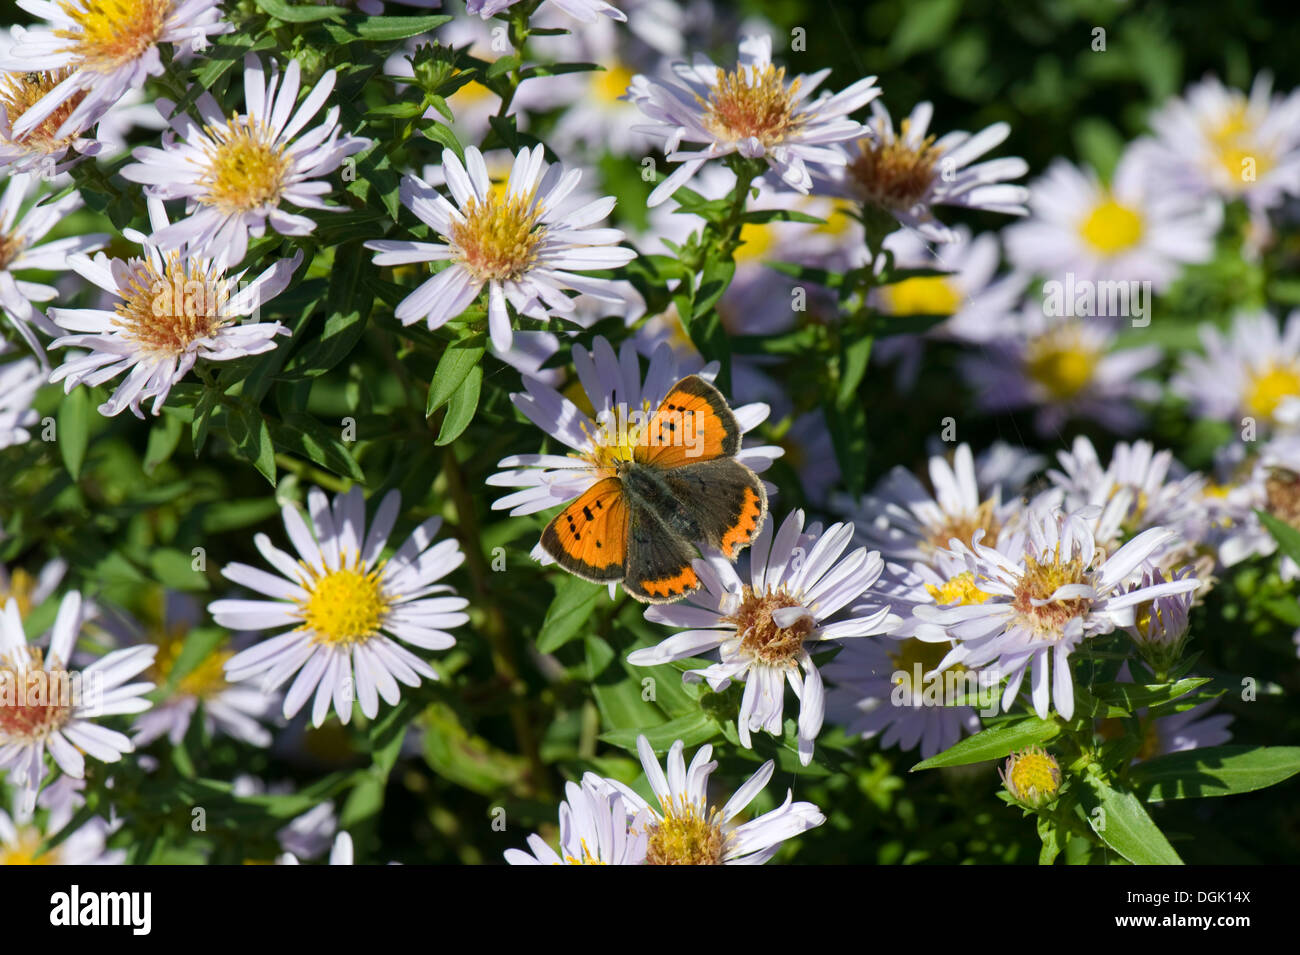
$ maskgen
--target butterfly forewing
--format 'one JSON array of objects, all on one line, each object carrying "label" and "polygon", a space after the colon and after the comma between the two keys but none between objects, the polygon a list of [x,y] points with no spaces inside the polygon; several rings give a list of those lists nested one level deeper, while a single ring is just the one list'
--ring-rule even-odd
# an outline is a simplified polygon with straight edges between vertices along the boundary
[{"label": "butterfly forewing", "polygon": [[541,539],[542,548],[564,569],[584,579],[595,582],[618,581],[624,577],[628,543],[628,509],[620,481],[612,476],[600,480],[567,506],[544,529]]},{"label": "butterfly forewing", "polygon": [[692,374],[675,384],[647,424],[645,433],[634,449],[634,461],[644,466],[661,469],[674,469],[688,464],[735,456],[740,447],[741,433],[737,420],[719,391],[701,377]]}]

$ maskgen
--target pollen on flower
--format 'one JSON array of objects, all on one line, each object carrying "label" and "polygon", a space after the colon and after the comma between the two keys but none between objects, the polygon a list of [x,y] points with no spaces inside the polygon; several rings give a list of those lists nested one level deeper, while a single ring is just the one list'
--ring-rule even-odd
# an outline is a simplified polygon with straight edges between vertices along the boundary
[{"label": "pollen on flower", "polygon": [[1273,468],[1265,479],[1265,492],[1267,503],[1267,511],[1273,516],[1296,528],[1300,528],[1300,475],[1285,468]]},{"label": "pollen on flower", "polygon": [[33,865],[59,865],[58,847],[42,854],[40,850],[44,840],[41,832],[34,826],[25,826],[17,830],[16,839],[7,844],[0,844],[0,866]]},{"label": "pollen on flower", "polygon": [[0,746],[10,743],[25,743],[43,740],[67,723],[72,713],[72,681],[67,671],[55,660],[48,669],[43,666],[42,651],[37,648],[22,648],[15,653],[23,654],[21,658],[11,657],[0,661]]},{"label": "pollen on flower", "polygon": [[1144,227],[1140,213],[1108,196],[1095,206],[1080,226],[1080,234],[1089,245],[1103,254],[1112,255],[1130,248],[1137,244],[1143,235]]},{"label": "pollen on flower", "polygon": [[782,142],[802,123],[795,115],[800,79],[795,78],[787,87],[784,68],[777,68],[769,63],[765,67],[739,66],[731,74],[718,67],[716,82],[707,101],[700,101],[707,107],[702,123],[721,140],[733,141],[754,138],[767,148]]},{"label": "pollen on flower", "polygon": [[61,51],[73,53],[79,60],[79,66],[105,74],[137,59],[161,40],[175,0],[59,0],[59,6],[64,14],[76,24],[76,29],[55,29],[55,35],[69,42]]},{"label": "pollen on flower", "polygon": [[252,117],[234,115],[224,126],[204,128],[210,143],[205,146],[208,164],[200,180],[206,191],[199,200],[226,213],[246,212],[278,204],[285,187],[291,163],[283,145],[276,142],[276,132]]},{"label": "pollen on flower", "polygon": [[[74,72],[70,67],[55,70],[7,73],[0,75],[0,107],[5,113],[11,127],[34,105]],[[79,90],[65,100],[45,119],[24,136],[18,144],[31,153],[42,155],[52,154],[69,146],[76,139],[78,132],[58,138],[55,133],[88,95],[88,90]],[[0,246],[0,268],[4,267],[4,251]]]},{"label": "pollen on flower", "polygon": [[232,320],[221,315],[221,310],[228,293],[224,283],[210,280],[202,261],[194,259],[183,260],[178,252],[172,252],[160,273],[151,260],[136,259],[127,264],[131,274],[124,287],[118,290],[123,300],[116,305],[113,323],[144,350],[169,356],[183,354],[197,341],[208,337]]},{"label": "pollen on flower", "polygon": [[605,103],[616,103],[627,91],[633,79],[633,72],[620,65],[614,64],[601,71],[592,72],[592,86],[598,100]]},{"label": "pollen on flower", "polygon": [[589,439],[591,449],[585,456],[597,469],[615,472],[620,465],[634,460],[633,448],[646,443],[648,433],[646,424],[652,411],[649,401],[643,401],[639,414],[622,416],[611,413],[598,415],[597,427],[594,434],[589,431],[584,420],[580,426]]},{"label": "pollen on flower", "polygon": [[1007,760],[1005,771],[1000,771],[1008,792],[1019,801],[1028,805],[1039,806],[1051,801],[1059,791],[1061,783],[1061,773],[1059,765],[1053,757],[1039,747],[1032,747],[1013,755]]},{"label": "pollen on flower", "polygon": [[724,622],[733,625],[741,640],[741,649],[767,665],[790,667],[797,665],[805,641],[816,625],[810,615],[804,615],[789,627],[779,627],[773,619],[773,613],[779,609],[803,606],[799,600],[783,590],[772,593],[755,594],[751,587],[746,586],[743,591],[740,604],[732,614],[724,618]]},{"label": "pollen on flower", "polygon": [[338,569],[320,574],[311,567],[304,567],[307,577],[303,584],[310,596],[300,604],[303,619],[302,630],[311,632],[315,642],[343,646],[365,642],[377,635],[392,603],[381,584],[383,564],[368,572],[364,570],[356,553]]},{"label": "pollen on flower", "polygon": [[11,598],[17,602],[20,617],[25,618],[32,608],[36,579],[19,567],[12,572],[7,587],[0,584],[0,607],[5,606]]},{"label": "pollen on flower", "polygon": [[605,863],[592,854],[587,844],[585,839],[581,839],[580,844],[581,856],[566,855],[564,859],[565,864],[572,865],[605,865]]},{"label": "pollen on flower", "polygon": [[0,271],[4,271],[17,256],[24,246],[20,238],[12,235],[0,233]]},{"label": "pollen on flower", "polygon": [[997,538],[1001,528],[995,512],[995,505],[993,499],[987,499],[979,504],[976,510],[955,515],[946,515],[942,522],[930,527],[928,541],[924,542],[936,549],[946,549],[954,538],[967,545],[971,544],[974,533],[978,530],[983,530],[985,543]]},{"label": "pollen on flower", "polygon": [[718,823],[716,809],[703,814],[695,804],[681,798],[675,803],[663,803],[663,820],[656,820],[647,827],[647,849],[645,865],[721,865],[726,847],[726,838]]},{"label": "pollen on flower", "polygon": [[[1255,130],[1247,116],[1247,100],[1237,95],[1228,113],[1218,125],[1208,133],[1216,157],[1230,182],[1243,183],[1255,181],[1275,164],[1274,151],[1252,141],[1251,133]],[[1250,178],[1246,176],[1247,171],[1254,174]]]},{"label": "pollen on flower", "polygon": [[962,295],[946,276],[921,276],[907,279],[903,281],[885,286],[880,290],[886,310],[891,314],[903,316],[922,315],[951,315],[959,309],[962,303]]},{"label": "pollen on flower", "polygon": [[858,144],[858,156],[849,164],[849,175],[867,201],[892,211],[907,211],[923,198],[934,179],[934,169],[941,152],[935,148],[933,136],[927,137],[915,148],[906,143],[910,121],[903,119],[898,137],[863,138]]},{"label": "pollen on flower", "polygon": [[[224,674],[224,665],[233,655],[233,651],[223,649],[209,653],[200,663],[192,668],[177,682],[176,691],[178,695],[209,699],[226,690],[229,686]],[[185,633],[164,635],[157,642],[158,650],[148,677],[158,686],[164,685],[174,670],[184,648]]]},{"label": "pollen on flower", "polygon": [[951,578],[941,586],[926,584],[925,589],[934,599],[935,603],[942,606],[984,604],[992,595],[978,589],[975,584],[974,573],[970,571],[965,571]]},{"label": "pollen on flower", "polygon": [[1244,405],[1249,414],[1255,417],[1271,420],[1278,408],[1285,399],[1300,396],[1300,366],[1293,364],[1270,363],[1254,371],[1246,384]]},{"label": "pollen on flower", "polygon": [[1015,589],[1012,605],[1028,628],[1045,637],[1059,638],[1068,621],[1086,612],[1091,602],[1085,597],[1051,598],[1060,587],[1086,582],[1086,570],[1080,557],[1062,561],[1058,546],[1049,558],[1041,561],[1033,557],[1026,557],[1024,570]]},{"label": "pollen on flower", "polygon": [[533,267],[547,229],[539,222],[544,210],[530,195],[494,194],[482,200],[472,196],[461,212],[464,220],[454,221],[449,238],[455,247],[457,258],[476,278],[486,281],[518,279]]},{"label": "pollen on flower", "polygon": [[1053,333],[1037,338],[1027,343],[1025,357],[1025,370],[1029,377],[1044,389],[1051,398],[1058,401],[1066,401],[1078,395],[1091,381],[1100,356],[1096,350],[1070,331],[1067,325]]}]

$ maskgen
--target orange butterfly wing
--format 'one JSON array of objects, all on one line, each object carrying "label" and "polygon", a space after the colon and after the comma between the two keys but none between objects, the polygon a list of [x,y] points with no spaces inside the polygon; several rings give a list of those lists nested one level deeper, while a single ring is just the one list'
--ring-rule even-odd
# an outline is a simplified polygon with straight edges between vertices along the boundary
[{"label": "orange butterfly wing", "polygon": [[623,580],[625,572],[628,538],[628,509],[621,481],[612,476],[597,482],[563,509],[544,529],[541,539],[542,549],[567,571],[585,580],[600,583]]},{"label": "orange butterfly wing", "polygon": [[633,458],[639,464],[656,469],[671,469],[724,457],[732,457],[739,451],[741,440],[740,426],[722,394],[711,384],[697,375],[691,375],[675,384],[648,422],[645,431],[633,449]]}]

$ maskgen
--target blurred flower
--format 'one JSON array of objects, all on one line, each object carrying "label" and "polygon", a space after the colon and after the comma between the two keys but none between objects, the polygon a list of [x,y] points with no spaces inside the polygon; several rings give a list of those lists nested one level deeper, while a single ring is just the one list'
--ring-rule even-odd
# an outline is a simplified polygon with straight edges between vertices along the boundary
[{"label": "blurred flower", "polygon": [[[579,20],[589,23],[596,21],[600,14],[621,22],[626,21],[626,17],[620,10],[603,0],[548,0],[557,8]],[[466,0],[467,13],[477,15],[486,20],[516,5],[521,0]]]},{"label": "blurred flower", "polygon": [[637,749],[647,779],[659,806],[650,804],[624,783],[588,774],[583,778],[618,790],[637,814],[646,812],[650,820],[643,826],[647,865],[700,865],[761,864],[767,862],[786,840],[822,824],[826,817],[810,802],[793,803],[790,791],[781,807],[737,826],[735,819],[766,786],[775,768],[771,759],[749,778],[719,810],[710,803],[707,790],[709,777],[718,764],[710,761],[712,747],[706,744],[697,751],[688,769],[684,760],[682,740],[675,741],[669,750],[666,775],[646,737],[638,736]]},{"label": "blurred flower", "polygon": [[643,809],[634,816],[621,792],[612,789],[603,781],[589,773],[581,784],[570,782],[565,785],[566,798],[559,807],[560,834],[558,854],[537,834],[526,837],[531,853],[516,849],[505,850],[506,861],[512,865],[639,865],[645,862],[648,823],[652,817],[649,809]]},{"label": "blurred flower", "polygon": [[[1065,281],[1069,273],[1075,282],[1150,282],[1156,294],[1169,286],[1185,264],[1203,263],[1211,259],[1222,213],[1218,203],[1164,187],[1148,175],[1152,156],[1149,143],[1139,142],[1130,146],[1120,159],[1110,184],[1105,186],[1091,169],[1079,168],[1062,159],[1056,160],[1044,176],[1030,184],[1029,219],[1004,230],[1008,257],[1017,268],[1057,281]],[[1105,314],[1109,302],[1106,295],[1095,295],[1096,314]]]},{"label": "blurred flower", "polygon": [[[641,75],[634,76],[628,96],[655,124],[643,129],[663,137],[668,160],[682,164],[652,191],[647,204],[656,206],[689,182],[708,161],[735,154],[748,158],[762,158],[787,187],[806,194],[814,184],[808,165],[844,165],[846,159],[831,145],[863,136],[864,127],[846,117],[881,94],[872,76],[858,81],[839,94],[825,93],[810,102],[809,98],[830,73],[828,69],[787,82],[784,68],[776,68],[771,61],[771,36],[750,36],[740,42],[738,67],[730,73],[698,54],[692,64],[675,63],[672,68],[679,82],[664,82]],[[702,151],[681,151],[682,141],[703,145]]]},{"label": "blurred flower", "polygon": [[103,246],[109,238],[106,234],[93,234],[54,240],[41,245],[35,244],[63,219],[83,205],[80,195],[74,191],[52,203],[40,198],[20,219],[18,210],[37,176],[30,174],[13,174],[0,201],[0,308],[9,318],[12,325],[44,366],[48,367],[44,350],[31,325],[49,335],[59,335],[60,329],[46,318],[33,303],[52,300],[58,294],[55,288],[18,279],[16,272],[35,270],[59,273],[69,270],[71,254],[90,252]]},{"label": "blurred flower", "polygon": [[54,624],[47,653],[27,644],[17,600],[9,599],[0,615],[0,745],[0,768],[8,770],[8,782],[22,790],[24,804],[29,810],[48,772],[44,759],[47,748],[59,769],[70,777],[83,778],[86,753],[103,762],[115,762],[134,749],[130,739],[93,721],[105,716],[141,713],[152,705],[143,695],[155,688],[150,682],[126,683],[151,665],[156,647],[136,647],[110,652],[79,672],[69,672],[67,668],[82,624],[82,598],[75,590],[64,596]]},{"label": "blurred flower", "polygon": [[774,519],[768,519],[750,549],[751,580],[745,583],[729,561],[696,559],[694,567],[704,587],[676,604],[646,608],[645,619],[684,630],[651,647],[631,652],[627,662],[637,666],[656,666],[717,649],[720,662],[683,673],[683,680],[707,682],[718,693],[735,679],[746,683],[736,724],[742,746],[752,748],[751,731],[761,730],[778,737],[783,733],[785,686],[788,681],[800,701],[798,748],[801,763],[809,765],[824,716],[823,682],[811,655],[822,643],[883,632],[898,622],[886,608],[866,606],[837,619],[838,612],[866,596],[884,569],[878,554],[861,547],[843,557],[853,538],[853,524],[834,524],[823,533],[817,524],[804,533],[804,513],[796,509],[773,534]]},{"label": "blurred flower", "polygon": [[58,846],[42,853],[41,848],[45,841],[60,833],[72,819],[71,810],[53,810],[42,823],[29,813],[19,812],[15,818],[0,809],[0,866],[26,865],[119,865],[125,862],[126,850],[107,850],[106,839],[110,832],[108,824],[101,818],[90,819],[61,840]]},{"label": "blurred flower", "polygon": [[1015,701],[1028,666],[1033,663],[1032,696],[1034,710],[1045,720],[1054,701],[1057,712],[1068,720],[1074,713],[1074,692],[1069,656],[1083,641],[1133,623],[1136,606],[1165,595],[1195,590],[1199,581],[1189,577],[1145,587],[1126,589],[1147,559],[1175,535],[1164,528],[1150,528],[1109,555],[1097,548],[1085,511],[1067,515],[1041,508],[1026,514],[1026,530],[993,548],[982,544],[982,531],[970,543],[952,547],[974,576],[974,586],[991,597],[986,601],[943,608],[916,607],[916,617],[945,629],[959,644],[937,668],[941,671],[956,663],[973,668],[993,664],[1010,678],[1001,702],[1005,710]]},{"label": "blurred flower", "polygon": [[11,135],[22,139],[73,98],[80,100],[52,135],[64,138],[88,128],[129,90],[141,88],[149,77],[162,75],[165,69],[158,44],[167,42],[176,53],[206,49],[210,37],[234,31],[233,25],[221,21],[220,0],[60,0],[59,4],[44,0],[17,0],[17,5],[35,17],[46,17],[50,22],[19,37],[7,55],[0,59],[0,70],[46,72],[67,71],[64,78],[14,122]]},{"label": "blurred flower", "polygon": [[1034,809],[1042,808],[1054,801],[1060,789],[1062,778],[1060,767],[1055,758],[1039,747],[1033,746],[1013,754],[1007,760],[1004,768],[998,770],[1007,791],[1018,802],[1027,808]]},{"label": "blurred flower", "polygon": [[297,674],[284,700],[283,714],[291,718],[315,692],[311,721],[320,727],[332,703],[341,722],[351,720],[354,697],[368,719],[377,716],[379,696],[392,706],[400,700],[399,682],[414,688],[422,678],[438,680],[435,670],[392,638],[426,650],[444,650],[456,642],[446,630],[467,623],[466,602],[449,585],[436,584],[465,560],[455,539],[432,544],[442,518],[431,518],[422,523],[389,560],[380,559],[401,508],[399,492],[386,494],[366,533],[365,499],[359,486],[330,500],[315,487],[308,494],[311,527],[293,504],[283,506],[283,521],[299,560],[276,548],[263,533],[253,538],[259,551],[282,577],[237,562],[223,567],[223,577],[273,599],[269,600],[221,599],[208,606],[218,624],[232,629],[265,631],[287,627],[292,628],[235,655],[225,663],[226,677],[234,683],[262,675],[262,688],[269,692]]},{"label": "blurred flower", "polygon": [[[1138,606],[1132,623],[1126,626],[1144,660],[1159,674],[1168,670],[1180,660],[1187,640],[1188,620],[1195,592],[1188,592],[1168,594]],[[1138,590],[1160,586],[1167,580],[1158,569],[1144,571],[1140,580],[1130,585],[1129,589]],[[1190,577],[1192,572],[1189,566],[1170,578],[1175,581]]]},{"label": "blurred flower", "polygon": [[[0,449],[23,443],[31,439],[29,428],[39,423],[40,417],[31,405],[38,390],[45,382],[46,376],[34,358],[23,358],[0,365]],[[0,355],[5,349],[0,345]]]},{"label": "blurred flower", "polygon": [[[96,387],[127,371],[125,379],[98,413],[112,417],[126,408],[143,420],[142,402],[153,398],[152,414],[158,415],[173,386],[189,372],[198,360],[228,361],[273,350],[276,336],[290,334],[279,322],[237,322],[238,318],[255,315],[262,304],[283,292],[303,258],[301,249],[290,259],[281,259],[250,283],[241,283],[244,271],[228,276],[222,260],[199,257],[188,249],[166,253],[152,239],[130,228],[122,235],[143,247],[143,256],[127,260],[111,259],[101,252],[93,258],[80,254],[69,257],[70,268],[120,300],[110,309],[50,309],[57,328],[76,333],[56,338],[50,347],[89,348],[90,354],[68,357],[50,376],[51,382],[65,381],[65,393],[80,384]],[[149,200],[151,223],[157,236],[167,223],[160,200]]]},{"label": "blurred flower", "polygon": [[[65,559],[57,558],[46,562],[34,578],[22,568],[16,568],[11,572],[0,564],[0,607],[12,599],[17,603],[20,618],[25,619],[34,608],[38,607],[54,594],[69,568]],[[87,601],[83,606],[83,618],[88,618],[92,615],[86,612],[90,605]]]},{"label": "blurred flower", "polygon": [[618,246],[625,234],[612,228],[587,228],[607,217],[616,200],[609,196],[574,208],[565,202],[581,180],[582,172],[545,163],[542,146],[519,151],[504,188],[494,188],[478,148],[466,148],[466,167],[449,151],[442,158],[455,207],[417,176],[405,176],[401,188],[401,200],[444,241],[434,243],[387,240],[367,241],[378,265],[399,265],[415,262],[448,261],[452,264],[429,279],[399,304],[394,315],[405,325],[424,320],[432,330],[460,314],[488,287],[488,327],[493,348],[504,353],[511,348],[512,334],[507,302],[520,314],[543,320],[553,315],[566,318],[576,307],[563,290],[572,289],[618,303],[612,280],[578,275],[569,270],[595,270],[621,267],[636,257],[636,251]]},{"label": "blurred flower", "polygon": [[[328,865],[354,865],[354,848],[351,836],[346,832],[339,832],[335,837],[332,845],[328,861]],[[298,858],[291,853],[286,852],[277,859],[277,864],[288,865],[300,865]]]},{"label": "blurred flower", "polygon": [[978,209],[1010,215],[1025,215],[1029,192],[1025,187],[1007,182],[1028,172],[1027,162],[1017,157],[1000,158],[969,165],[1008,138],[1011,129],[1007,123],[996,123],[975,134],[955,130],[938,139],[928,133],[934,107],[928,101],[917,104],[896,133],[888,109],[878,100],[871,103],[872,115],[864,135],[848,153],[847,164],[831,170],[818,188],[882,210],[929,242],[956,242],[956,233],[934,217],[934,207],[941,205]]},{"label": "blurred flower", "polygon": [[301,69],[297,60],[291,60],[282,78],[275,64],[268,81],[259,57],[249,54],[244,60],[245,114],[226,117],[211,93],[201,93],[195,102],[203,125],[183,113],[177,114],[171,100],[158,99],[159,112],[168,118],[175,135],[164,137],[162,149],[141,146],[132,152],[136,162],[122,168],[123,178],[145,185],[145,194],[165,200],[185,199],[187,217],[171,225],[156,225],[152,242],[165,252],[188,246],[191,251],[232,266],[240,262],[246,253],[249,236],[261,238],[268,223],[279,235],[304,236],[316,229],[313,219],[281,208],[286,203],[322,211],[343,211],[344,207],[326,205],[322,197],[334,188],[322,178],[340,166],[344,159],[368,147],[370,140],[340,134],[338,105],[331,108],[321,124],[298,136],[327,101],[335,83],[335,71],[326,72],[295,112]]}]

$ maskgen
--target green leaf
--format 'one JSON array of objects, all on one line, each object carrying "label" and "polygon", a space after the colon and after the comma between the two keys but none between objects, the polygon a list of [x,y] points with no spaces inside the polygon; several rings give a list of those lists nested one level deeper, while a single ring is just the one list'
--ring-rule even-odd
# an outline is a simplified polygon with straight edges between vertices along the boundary
[{"label": "green leaf", "polygon": [[281,423],[272,421],[270,427],[272,437],[276,446],[300,455],[332,472],[364,483],[365,476],[348,447],[334,431],[312,416],[304,413],[295,413],[286,416]]},{"label": "green leaf", "polygon": [[201,664],[227,639],[227,632],[221,627],[196,627],[187,633],[181,651],[176,658],[165,683],[165,691],[167,695],[173,693],[181,680],[196,669]]},{"label": "green leaf", "polygon": [[841,410],[849,408],[867,371],[874,338],[869,335],[863,335],[855,340],[845,343],[841,353],[839,386],[836,399],[837,407]]},{"label": "green leaf", "polygon": [[1135,766],[1130,773],[1130,785],[1146,801],[1222,796],[1255,791],[1275,784],[1300,773],[1300,747],[1258,747],[1232,745],[1190,750],[1156,757]]},{"label": "green leaf", "polygon": [[426,138],[441,145],[446,149],[449,149],[464,163],[464,149],[454,132],[448,125],[435,121],[433,124],[423,129],[421,134]]},{"label": "green leaf", "polygon": [[183,423],[179,418],[163,415],[150,431],[143,466],[144,473],[151,476],[160,464],[169,459],[179,443],[183,428]]},{"label": "green leaf", "polygon": [[342,8],[329,5],[324,6],[315,4],[294,5],[281,0],[255,0],[256,5],[268,14],[289,23],[306,23],[331,18],[341,19],[344,12]]},{"label": "green leaf", "polygon": [[603,585],[594,584],[566,573],[555,579],[555,595],[547,611],[537,638],[537,649],[543,653],[552,653],[579,635],[582,628],[591,615],[607,588]]},{"label": "green leaf", "polygon": [[1002,758],[1017,750],[1052,739],[1060,732],[1060,725],[1055,721],[1031,717],[1026,719],[993,727],[960,741],[949,749],[915,765],[911,771],[941,767],[963,765]]},{"label": "green leaf", "polygon": [[1138,709],[1165,703],[1177,699],[1210,682],[1210,678],[1187,678],[1173,683],[1148,685],[1128,683],[1099,683],[1087,689],[1079,687],[1076,696],[1076,707],[1080,713],[1100,718],[1122,717],[1134,714]]},{"label": "green leaf", "polygon": [[896,60],[903,60],[915,53],[937,47],[948,35],[950,28],[960,12],[961,6],[960,0],[917,0],[904,6],[905,11],[892,34],[890,53]]},{"label": "green leaf", "polygon": [[193,559],[190,553],[173,548],[156,548],[149,555],[150,568],[159,582],[172,589],[188,591],[200,591],[209,589],[209,584],[205,574],[193,569]]},{"label": "green leaf", "polygon": [[88,390],[84,387],[78,387],[65,397],[58,411],[56,429],[61,457],[68,472],[74,480],[79,478],[88,443],[91,408]]},{"label": "green leaf", "polygon": [[635,751],[637,736],[645,735],[653,748],[658,751],[669,748],[676,740],[681,739],[686,747],[695,747],[713,739],[720,731],[718,724],[701,710],[665,722],[656,726],[611,730],[600,735],[602,741],[630,750]]},{"label": "green leaf", "polygon": [[435,703],[422,714],[420,721],[425,726],[424,741],[424,757],[432,769],[447,781],[482,794],[494,794],[514,788],[527,773],[527,762],[521,757],[501,751],[483,738],[472,734],[462,725],[455,712],[447,704]]},{"label": "green leaf", "polygon": [[430,384],[426,409],[426,417],[451,400],[474,368],[480,364],[486,349],[484,335],[478,334],[450,344],[442,354]]},{"label": "green leaf", "polygon": [[1261,510],[1255,511],[1261,521],[1270,532],[1277,542],[1283,554],[1300,563],[1300,532],[1284,522]]},{"label": "green leaf", "polygon": [[293,376],[317,376],[334,367],[350,353],[363,333],[374,299],[360,289],[362,273],[370,261],[360,242],[354,242],[337,248],[326,297],[326,320],[320,337],[307,343],[286,363],[285,374]]},{"label": "green leaf", "polygon": [[237,412],[229,416],[229,435],[238,455],[251,463],[274,487],[276,482],[276,467],[274,459],[274,447],[267,423],[258,410],[247,406],[241,406]]},{"label": "green leaf", "polygon": [[1106,845],[1134,864],[1181,865],[1182,861],[1134,793],[1112,787],[1100,777],[1092,776],[1085,779],[1085,785],[1079,787],[1081,803],[1086,813],[1089,824]]},{"label": "green leaf", "polygon": [[390,42],[404,39],[432,31],[453,19],[447,15],[430,15],[426,16],[379,16],[369,17],[357,24],[356,33],[364,39],[372,41]]},{"label": "green leaf", "polygon": [[752,224],[763,224],[775,221],[786,222],[794,222],[825,225],[827,221],[820,217],[790,209],[767,209],[745,212],[740,217],[742,222]]},{"label": "green leaf", "polygon": [[435,442],[436,446],[445,446],[460,436],[472,421],[477,411],[483,378],[483,368],[481,363],[473,366],[449,401],[439,434]]}]

